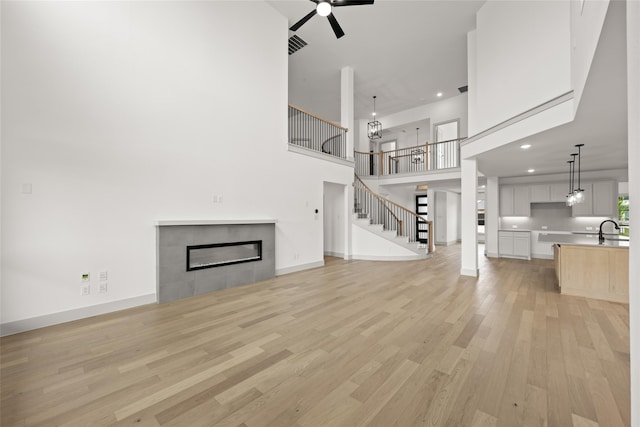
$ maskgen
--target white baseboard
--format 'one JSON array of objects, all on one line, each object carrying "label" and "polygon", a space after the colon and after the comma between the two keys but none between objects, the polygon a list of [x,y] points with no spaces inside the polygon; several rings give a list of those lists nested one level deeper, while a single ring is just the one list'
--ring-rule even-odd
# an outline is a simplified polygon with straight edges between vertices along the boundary
[{"label": "white baseboard", "polygon": [[451,240],[453,241],[443,242],[434,242],[434,245],[441,246],[447,246],[454,245],[461,242],[461,240]]},{"label": "white baseboard", "polygon": [[460,273],[461,275],[465,276],[478,277],[479,273],[479,270],[477,269],[469,269],[461,268]]},{"label": "white baseboard", "polygon": [[553,255],[543,254],[531,254],[532,258],[541,259],[546,259],[553,260],[554,258],[554,256]]},{"label": "white baseboard", "polygon": [[116,301],[55,313],[26,319],[3,323],[0,326],[0,336],[5,336],[36,329],[100,315],[143,305],[157,303],[157,295],[154,293]]},{"label": "white baseboard", "polygon": [[322,267],[325,265],[324,260],[316,262],[298,265],[292,267],[288,267],[280,269],[276,269],[275,275],[278,276],[296,272],[310,269],[315,268]]},{"label": "white baseboard", "polygon": [[499,254],[497,252],[495,253],[491,252],[487,252],[486,255],[487,257],[494,258],[499,258]]},{"label": "white baseboard", "polygon": [[325,251],[324,254],[325,256],[329,256],[341,258],[344,258],[344,253],[340,252]]},{"label": "white baseboard", "polygon": [[386,256],[364,255],[356,255],[354,254],[351,259],[355,260],[378,261],[413,261],[427,258],[425,256],[417,255],[395,256]]}]

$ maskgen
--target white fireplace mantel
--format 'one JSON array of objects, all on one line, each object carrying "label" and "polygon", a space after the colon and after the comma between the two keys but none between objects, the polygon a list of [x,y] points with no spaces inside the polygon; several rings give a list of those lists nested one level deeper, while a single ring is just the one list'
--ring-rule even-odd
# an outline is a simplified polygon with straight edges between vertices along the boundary
[{"label": "white fireplace mantel", "polygon": [[257,224],[273,224],[277,223],[277,219],[229,219],[225,220],[158,220],[155,226],[177,226],[212,225],[234,225]]}]

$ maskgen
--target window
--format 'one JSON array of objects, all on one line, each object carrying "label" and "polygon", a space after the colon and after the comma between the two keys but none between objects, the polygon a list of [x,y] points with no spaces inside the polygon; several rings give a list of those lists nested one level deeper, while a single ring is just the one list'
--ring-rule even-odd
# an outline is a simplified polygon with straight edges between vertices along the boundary
[{"label": "window", "polygon": [[620,196],[618,199],[618,219],[620,227],[620,233],[618,234],[625,236],[629,236],[629,196]]}]

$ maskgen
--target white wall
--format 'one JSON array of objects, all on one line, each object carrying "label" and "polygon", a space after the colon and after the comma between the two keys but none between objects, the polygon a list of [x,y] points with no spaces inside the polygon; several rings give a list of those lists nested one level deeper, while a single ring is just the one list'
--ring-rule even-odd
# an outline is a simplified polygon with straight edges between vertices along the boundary
[{"label": "white wall", "polygon": [[[378,117],[378,119],[382,124],[384,129],[390,129],[428,119],[430,119],[430,124],[428,129],[424,129],[420,128],[419,133],[420,144],[426,141],[434,143],[433,132],[433,124],[440,123],[456,119],[460,119],[460,138],[468,136],[467,131],[467,94],[465,93],[444,100],[424,105],[389,115]],[[386,134],[384,140],[398,139],[398,148],[416,145],[416,136],[415,127],[400,135],[399,134],[388,136]],[[356,151],[369,151],[370,145],[366,135],[367,120],[359,120],[360,137],[357,144]]]},{"label": "white wall", "polygon": [[467,47],[475,50],[468,53],[470,71],[476,73],[469,78],[475,82],[475,86],[470,86],[475,101],[469,114],[473,134],[480,132],[571,90],[570,51],[570,2],[536,1],[525,1],[511,2],[488,0],[476,14],[476,32],[467,38],[473,42]]},{"label": "white wall", "polygon": [[571,82],[574,93],[575,102],[574,107],[577,110],[601,33],[609,4],[609,0],[601,0],[597,1],[574,1],[570,2],[571,25],[570,27],[571,35]]},{"label": "white wall", "polygon": [[324,254],[334,256],[344,257],[345,253],[345,236],[344,234],[345,222],[349,219],[345,217],[344,195],[345,186],[332,183],[324,182],[324,189]]},{"label": "white wall", "polygon": [[[634,1],[627,1],[627,68],[628,90],[628,155],[630,159],[640,159],[640,153],[640,102],[640,2]],[[631,397],[631,425],[636,426],[640,425],[640,288],[635,280],[636,286],[630,286],[629,292],[630,330]],[[636,230],[631,239],[629,251],[629,278],[640,278],[640,247],[638,243],[637,232],[640,228],[640,218],[638,206],[640,206],[640,169],[632,166],[629,171],[630,229]]]},{"label": "white wall", "polygon": [[417,255],[411,251],[357,225],[353,223],[352,230],[353,259],[368,260],[412,260],[417,259]]},{"label": "white wall", "polygon": [[460,200],[460,194],[447,191],[435,191],[435,218],[434,223],[435,233],[434,240],[436,244],[443,244],[447,245],[456,243],[460,238],[460,232],[461,228],[460,219],[461,207]]},{"label": "white wall", "polygon": [[[148,296],[155,294],[155,221],[163,219],[209,219],[276,218],[276,271],[283,271],[323,262],[322,216],[314,215],[314,208],[322,209],[323,181],[351,184],[353,169],[287,151],[287,56],[284,47],[288,36],[286,19],[263,2],[5,2],[2,6],[2,323],[10,322]],[[91,272],[92,295],[80,297],[80,274]],[[107,294],[97,294],[97,274],[105,269],[110,273]],[[24,184],[31,184],[32,194],[23,194]]]},{"label": "white wall", "polygon": [[461,239],[461,225],[460,221],[461,211],[461,198],[459,193],[447,192],[447,211],[449,214],[447,224],[447,238],[448,242],[456,242]]}]

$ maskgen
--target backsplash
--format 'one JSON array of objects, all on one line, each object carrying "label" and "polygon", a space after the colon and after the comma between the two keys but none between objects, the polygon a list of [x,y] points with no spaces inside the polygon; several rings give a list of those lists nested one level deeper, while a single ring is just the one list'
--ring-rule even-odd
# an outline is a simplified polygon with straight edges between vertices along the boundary
[{"label": "backsplash", "polygon": [[[514,225],[519,229],[536,230],[542,230],[543,225],[547,227],[546,231],[563,231],[586,232],[591,231],[598,232],[598,228],[601,222],[606,219],[611,219],[604,217],[580,217],[576,218],[571,216],[571,208],[562,203],[531,203],[531,217],[500,217],[500,229],[512,229]],[[607,232],[613,232],[613,226],[609,222],[604,229]],[[592,230],[587,230],[587,227],[592,227]]]}]

